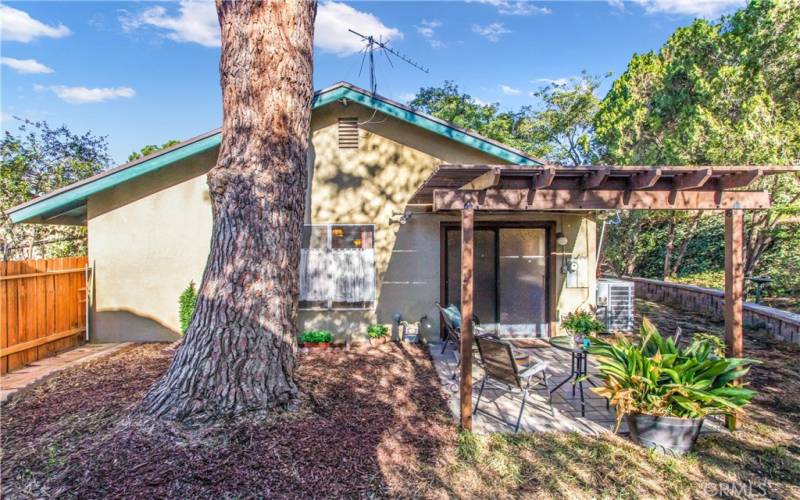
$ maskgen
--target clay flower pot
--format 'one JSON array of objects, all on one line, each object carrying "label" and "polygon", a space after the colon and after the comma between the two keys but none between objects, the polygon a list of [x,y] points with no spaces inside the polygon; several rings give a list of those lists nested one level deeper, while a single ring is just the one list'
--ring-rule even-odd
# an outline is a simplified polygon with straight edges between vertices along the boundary
[{"label": "clay flower pot", "polygon": [[322,351],[330,349],[331,343],[329,342],[321,342],[319,343],[304,343],[303,346],[306,349],[313,352],[316,351]]},{"label": "clay flower pot", "polygon": [[382,336],[384,337],[369,338],[368,340],[370,345],[373,346],[377,346],[385,344],[389,341],[389,337],[387,336]]}]

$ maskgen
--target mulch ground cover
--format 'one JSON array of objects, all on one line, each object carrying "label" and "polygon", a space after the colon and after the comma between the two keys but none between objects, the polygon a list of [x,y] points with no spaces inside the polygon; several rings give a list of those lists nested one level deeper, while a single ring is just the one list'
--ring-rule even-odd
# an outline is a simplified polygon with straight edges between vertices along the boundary
[{"label": "mulch ground cover", "polygon": [[167,369],[172,353],[161,344],[140,345],[117,356],[63,372],[42,386],[2,407],[2,446],[3,494],[8,497],[30,496],[95,498],[104,497],[279,497],[316,498],[386,496],[391,491],[424,489],[428,477],[420,472],[435,465],[441,447],[453,444],[457,435],[440,392],[440,386],[423,347],[393,344],[362,351],[305,354],[299,359],[298,380],[305,396],[300,410],[265,421],[232,423],[197,432],[160,424],[141,425],[128,415],[153,381]]},{"label": "mulch ground cover", "polygon": [[[42,385],[0,406],[2,496],[8,498],[96,498],[105,497],[148,498],[380,498],[384,497],[471,498],[695,498],[765,496],[772,498],[800,498],[800,348],[772,340],[766,332],[746,331],[745,354],[761,361],[747,378],[758,392],[741,431],[701,436],[695,453],[677,458],[646,451],[614,435],[590,436],[568,433],[474,435],[459,432],[446,407],[446,400],[425,348],[397,343],[363,350],[309,353],[299,356],[297,378],[304,395],[297,411],[258,421],[241,421],[195,431],[161,423],[145,424],[130,414],[151,384],[167,369],[173,353],[162,344],[143,344],[109,357],[65,370]],[[637,301],[638,316],[649,316],[664,334],[672,334],[679,325],[687,337],[696,331],[722,335],[722,325],[654,303]]]}]

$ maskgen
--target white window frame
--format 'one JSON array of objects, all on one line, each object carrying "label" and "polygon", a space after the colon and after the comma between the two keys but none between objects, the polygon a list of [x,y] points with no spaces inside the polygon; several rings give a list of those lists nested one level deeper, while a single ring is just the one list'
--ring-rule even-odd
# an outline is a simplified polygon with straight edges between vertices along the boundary
[{"label": "white window frame", "polygon": [[[377,262],[375,262],[375,268],[373,272],[373,289],[374,291],[372,300],[367,301],[363,301],[368,304],[363,307],[351,307],[333,306],[333,299],[328,299],[326,307],[318,306],[304,307],[300,305],[303,299],[299,299],[298,308],[301,311],[366,311],[374,309],[377,299]],[[304,224],[303,228],[326,227],[327,250],[334,251],[332,247],[332,229],[335,227],[343,227],[364,226],[372,228],[372,250],[375,251],[376,224],[364,223],[321,223],[317,224]],[[309,250],[302,247],[301,250]]]}]

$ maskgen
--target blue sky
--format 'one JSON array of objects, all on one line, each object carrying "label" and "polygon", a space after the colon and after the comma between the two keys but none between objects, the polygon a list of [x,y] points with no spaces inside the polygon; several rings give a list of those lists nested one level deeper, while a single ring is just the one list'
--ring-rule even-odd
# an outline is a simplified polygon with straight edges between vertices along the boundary
[{"label": "blue sky", "polygon": [[[1,8],[0,60],[2,129],[14,127],[13,115],[68,126],[74,131],[107,135],[113,160],[122,163],[130,152],[148,144],[188,138],[220,126],[222,113],[218,73],[218,26],[211,1],[185,0],[178,2],[4,2]],[[585,69],[594,74],[614,73],[602,90],[623,71],[632,54],[657,49],[677,27],[689,24],[694,17],[713,18],[742,6],[744,0],[674,0],[522,2],[506,0],[478,0],[467,2],[320,2],[315,37],[315,88],[322,88],[343,79],[367,88],[369,83],[366,69],[359,77],[359,40],[345,31],[349,27],[388,39],[391,46],[431,69],[427,74],[394,60],[394,69],[378,57],[378,93],[405,102],[420,88],[451,80],[480,101],[500,103],[505,109],[536,103],[529,93],[549,81],[570,78]]]}]

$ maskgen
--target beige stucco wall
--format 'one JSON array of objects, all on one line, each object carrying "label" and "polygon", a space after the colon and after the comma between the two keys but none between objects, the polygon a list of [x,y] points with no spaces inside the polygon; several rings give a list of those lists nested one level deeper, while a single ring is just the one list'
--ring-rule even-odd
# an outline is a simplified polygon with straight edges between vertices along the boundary
[{"label": "beige stucco wall", "polygon": [[217,156],[214,151],[191,158],[158,172],[91,197],[88,204],[89,261],[94,267],[94,295],[91,323],[91,337],[97,341],[140,340],[169,340],[178,338],[179,326],[177,303],[178,296],[192,279],[199,284],[209,251],[212,220],[210,202],[205,175]]},{"label": "beige stucco wall", "polygon": [[[315,111],[312,121],[314,167],[310,181],[310,207],[306,220],[312,223],[374,223],[379,296],[374,309],[355,311],[300,311],[299,329],[330,329],[341,339],[362,337],[368,325],[377,322],[390,324],[395,313],[410,321],[426,316],[422,330],[431,338],[438,338],[438,317],[432,304],[439,299],[440,259],[439,251],[440,223],[457,218],[431,213],[416,213],[406,225],[391,222],[392,215],[403,211],[416,189],[440,163],[500,163],[497,158],[392,118],[352,104],[346,107],[337,103]],[[95,268],[95,292],[92,320],[92,338],[97,341],[175,339],[179,328],[176,298],[191,280],[200,281],[208,252],[211,232],[211,208],[204,176],[216,158],[216,149],[92,197],[88,202],[89,257]],[[570,252],[589,257],[587,264],[593,269],[595,223],[580,215],[503,216],[509,220],[551,220],[570,238]],[[561,314],[593,300],[588,291],[594,289],[594,276],[587,277],[581,288],[568,288],[556,272],[556,285],[559,291],[557,309]],[[338,116],[357,116],[361,125],[359,150],[339,150],[336,125]]]}]

